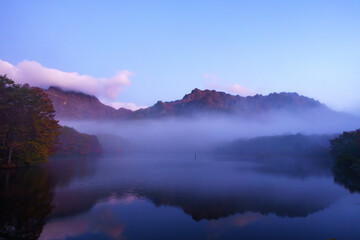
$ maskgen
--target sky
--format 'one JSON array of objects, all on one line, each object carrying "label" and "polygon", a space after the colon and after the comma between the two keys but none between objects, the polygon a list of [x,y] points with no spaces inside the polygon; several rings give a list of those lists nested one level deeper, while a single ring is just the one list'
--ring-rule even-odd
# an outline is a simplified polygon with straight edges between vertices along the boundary
[{"label": "sky", "polygon": [[48,0],[40,1],[0,0],[0,74],[6,74],[19,83],[28,83],[45,88],[51,85],[56,85],[68,90],[82,91],[96,96],[105,103],[134,109],[155,104],[158,100],[169,101],[180,99],[194,88],[219,90],[244,96],[258,94],[266,95],[272,92],[294,92],[317,99],[334,109],[360,115],[360,1],[305,0],[271,1],[186,1],[144,1]]}]

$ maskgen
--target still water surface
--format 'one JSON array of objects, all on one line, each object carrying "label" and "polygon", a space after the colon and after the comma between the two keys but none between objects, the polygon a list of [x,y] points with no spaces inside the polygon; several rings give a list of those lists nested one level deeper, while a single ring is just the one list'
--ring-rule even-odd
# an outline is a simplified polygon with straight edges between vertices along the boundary
[{"label": "still water surface", "polygon": [[54,159],[49,163],[29,169],[9,170],[1,170],[1,194],[0,239],[143,239],[331,239],[359,239],[360,233],[359,221],[360,215],[359,177],[334,176],[327,161],[316,159],[275,158],[271,159],[241,160],[231,157],[197,156],[196,161],[193,155],[126,155],[95,158],[70,158]]}]

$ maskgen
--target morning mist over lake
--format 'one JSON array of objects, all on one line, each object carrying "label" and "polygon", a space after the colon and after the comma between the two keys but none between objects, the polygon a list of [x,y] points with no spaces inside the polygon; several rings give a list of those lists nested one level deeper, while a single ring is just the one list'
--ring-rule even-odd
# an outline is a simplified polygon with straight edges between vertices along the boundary
[{"label": "morning mist over lake", "polygon": [[360,73],[358,66],[360,59],[360,4],[356,1],[134,1],[14,1],[0,0],[0,104],[0,239],[82,240],[145,239],[328,239],[359,239],[360,231],[357,223],[360,216]]}]

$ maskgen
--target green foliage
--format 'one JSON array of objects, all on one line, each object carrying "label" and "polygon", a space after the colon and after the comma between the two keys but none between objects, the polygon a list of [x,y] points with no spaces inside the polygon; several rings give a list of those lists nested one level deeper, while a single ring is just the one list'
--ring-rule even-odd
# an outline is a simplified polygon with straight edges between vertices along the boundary
[{"label": "green foliage", "polygon": [[46,161],[47,157],[53,153],[56,139],[59,127],[58,122],[54,119],[55,113],[54,108],[51,101],[43,90],[35,87],[31,87],[27,84],[24,85],[16,84],[9,78],[0,75],[0,161],[3,166],[21,166]]},{"label": "green foliage", "polygon": [[336,158],[335,167],[342,167],[356,169],[360,169],[360,129],[355,130],[357,131],[346,132],[335,138],[330,140],[331,146],[330,152]]}]

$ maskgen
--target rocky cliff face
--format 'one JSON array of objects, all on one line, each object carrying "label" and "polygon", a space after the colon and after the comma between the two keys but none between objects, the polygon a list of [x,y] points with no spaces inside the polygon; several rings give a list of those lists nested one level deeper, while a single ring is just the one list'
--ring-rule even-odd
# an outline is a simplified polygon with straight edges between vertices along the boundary
[{"label": "rocky cliff face", "polygon": [[326,106],[311,98],[301,96],[296,93],[273,93],[266,96],[258,95],[246,97],[236,96],[222,92],[215,91],[194,89],[191,93],[186,95],[180,100],[169,102],[158,101],[155,105],[147,108],[134,111],[122,108],[118,110],[103,104],[95,97],[83,93],[64,91],[55,87],[51,87],[46,91],[53,102],[56,112],[57,119],[133,119],[156,118],[175,116],[188,116],[205,113],[212,113],[233,114],[243,116],[250,116],[270,111],[275,111],[279,110],[286,111],[296,111],[317,108],[327,109]]},{"label": "rocky cliff face", "polygon": [[94,96],[92,96],[82,93],[70,91],[64,91],[59,88],[55,87],[50,87],[46,92],[52,101],[54,105],[56,112],[56,118],[59,119],[107,119],[126,118],[133,112],[127,109],[121,108],[117,110],[109,106],[103,104]]}]

